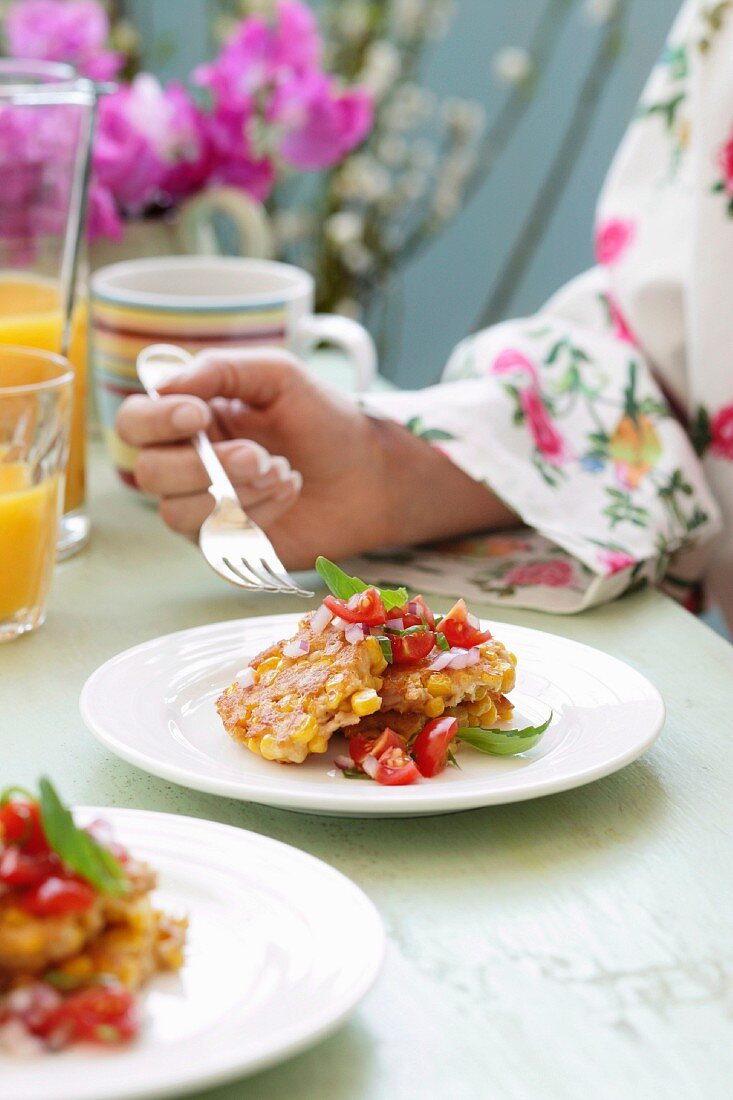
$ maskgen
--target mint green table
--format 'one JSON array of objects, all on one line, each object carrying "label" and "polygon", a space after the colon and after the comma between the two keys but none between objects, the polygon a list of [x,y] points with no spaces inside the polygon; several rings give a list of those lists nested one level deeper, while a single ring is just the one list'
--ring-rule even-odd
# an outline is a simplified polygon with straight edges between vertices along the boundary
[{"label": "mint green table", "polygon": [[96,445],[91,469],[92,544],[58,569],[47,624],[37,634],[0,648],[0,718],[3,782],[31,783],[46,771],[73,802],[131,806],[211,818],[276,837],[328,861],[358,882],[381,910],[390,939],[386,964],[378,983],[348,1024],[318,1047],[254,1078],[208,1092],[206,1100],[482,1100],[657,1100],[729,1100],[733,1071],[733,648],[659,594],[648,592],[572,619],[504,611],[505,620],[557,632],[603,648],[638,667],[661,689],[670,710],[666,730],[645,759],[592,786],[531,802],[441,817],[367,821],[304,816],[194,793],[151,777],[107,754],[83,729],[76,704],[83,682],[98,664],[128,646],[165,633],[221,619],[300,609],[299,601],[242,595],[213,576],[192,547],[165,531],[153,510],[116,482]]}]

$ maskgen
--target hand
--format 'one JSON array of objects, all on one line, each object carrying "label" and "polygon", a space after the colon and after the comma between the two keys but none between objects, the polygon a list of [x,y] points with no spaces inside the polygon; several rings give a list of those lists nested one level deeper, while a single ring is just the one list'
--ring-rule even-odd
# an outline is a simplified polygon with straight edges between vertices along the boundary
[{"label": "hand", "polygon": [[[197,369],[163,387],[158,402],[138,395],[125,400],[116,421],[119,433],[129,445],[142,448],[134,470],[140,487],[160,498],[161,516],[172,529],[193,538],[213,505],[205,472],[188,440],[199,428],[208,431],[248,513],[265,529],[287,569],[309,568],[319,553],[334,558],[389,545],[427,540],[498,524],[511,515],[490,492],[464,474],[444,456],[394,422],[373,419],[360,410],[355,401],[319,386],[288,352],[231,352],[211,351],[198,356]],[[275,464],[268,474],[260,473],[267,460]]]}]

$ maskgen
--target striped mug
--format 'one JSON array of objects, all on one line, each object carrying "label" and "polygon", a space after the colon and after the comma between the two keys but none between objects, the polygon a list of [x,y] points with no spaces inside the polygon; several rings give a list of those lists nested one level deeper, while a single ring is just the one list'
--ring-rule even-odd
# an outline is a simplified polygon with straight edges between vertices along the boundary
[{"label": "striped mug", "polygon": [[143,390],[136,373],[136,357],[150,343],[174,343],[195,354],[205,348],[284,347],[303,357],[318,343],[334,344],[345,352],[353,371],[355,390],[368,389],[376,374],[376,351],[371,337],[361,325],[345,317],[314,313],[314,282],[310,274],[297,267],[276,262],[234,257],[198,256],[171,256],[128,261],[100,268],[91,279],[91,322],[92,358],[99,416],[109,453],[123,481],[134,486],[132,472],[136,452],[121,442],[114,428],[117,410],[124,397]]}]

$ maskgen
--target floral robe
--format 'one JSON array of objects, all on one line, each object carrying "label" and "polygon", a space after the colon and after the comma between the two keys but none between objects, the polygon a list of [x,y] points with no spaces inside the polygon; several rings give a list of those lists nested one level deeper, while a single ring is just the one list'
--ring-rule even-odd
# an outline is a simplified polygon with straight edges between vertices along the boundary
[{"label": "floral robe", "polygon": [[733,309],[725,299],[733,268],[733,0],[715,4],[691,0],[683,8],[610,171],[599,202],[596,232],[597,266],[561,289],[535,317],[503,323],[465,339],[452,353],[441,384],[418,392],[370,395],[365,404],[372,414],[395,418],[439,448],[473,478],[483,482],[518,514],[527,529],[517,534],[471,539],[424,554],[402,555],[399,569],[373,565],[370,571],[397,575],[435,591],[467,590],[524,606],[571,612],[615,597],[630,587],[662,579],[675,594],[689,598],[691,583],[705,575],[716,599],[733,619]]}]

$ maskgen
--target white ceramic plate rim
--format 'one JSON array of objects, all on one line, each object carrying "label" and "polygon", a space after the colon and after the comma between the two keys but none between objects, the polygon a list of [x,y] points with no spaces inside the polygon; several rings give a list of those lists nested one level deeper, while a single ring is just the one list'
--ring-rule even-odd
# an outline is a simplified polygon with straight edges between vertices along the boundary
[{"label": "white ceramic plate rim", "polygon": [[[284,629],[278,638],[286,636],[299,617],[291,614],[222,621],[164,635],[125,650],[100,666],[84,684],[80,698],[81,715],[87,727],[97,740],[120,758],[149,773],[192,789],[251,802],[304,812],[364,816],[405,816],[473,809],[485,806],[527,800],[575,788],[614,773],[644,754],[658,737],[664,725],[666,714],[662,696],[653,684],[633,667],[595,647],[543,631],[485,620],[481,622],[499,638],[508,631],[527,640],[548,639],[594,661],[599,657],[634,681],[654,706],[655,716],[642,736],[616,754],[611,753],[595,764],[580,767],[576,772],[534,780],[529,784],[520,777],[516,782],[490,792],[482,792],[472,785],[448,793],[426,782],[415,787],[372,789],[368,803],[356,802],[352,785],[326,790],[304,784],[302,790],[289,788],[285,795],[281,786],[259,777],[254,781],[243,775],[241,780],[202,774],[191,767],[172,763],[131,746],[111,732],[95,714],[94,695],[107,670],[120,663],[141,658],[151,650],[218,631],[246,631],[247,627],[282,620]],[[409,790],[409,805],[400,795]]]},{"label": "white ceramic plate rim", "polygon": [[[131,808],[79,806],[73,810],[82,820],[100,818],[108,821],[119,835],[124,835],[124,822],[150,823],[150,846],[154,848],[155,828],[163,818],[168,828],[180,829],[184,843],[186,828],[211,833],[213,844],[223,834],[236,844],[238,838],[245,848],[250,845],[286,851],[289,858],[317,868],[319,875],[327,874],[343,893],[344,904],[359,911],[360,919],[370,932],[360,940],[358,974],[341,996],[319,1010],[314,1008],[296,1025],[291,1025],[289,1034],[271,1043],[270,1047],[253,1056],[243,1053],[240,1044],[218,1048],[218,1066],[197,1071],[194,1058],[181,1069],[172,1068],[170,1082],[158,1084],[152,1089],[136,1079],[121,1087],[113,1081],[94,1100],[161,1100],[166,1097],[187,1095],[246,1077],[279,1063],[314,1045],[338,1029],[347,1019],[372,986],[382,967],[386,944],[384,925],[375,906],[363,891],[345,875],[320,859],[297,848],[261,834],[201,818]],[[6,1095],[3,1091],[1,1100],[41,1100],[37,1094]],[[104,1068],[105,1059],[102,1054],[98,1063],[92,1059],[86,1064]],[[4,1059],[0,1054],[0,1077]],[[41,1099],[54,1100],[53,1093]],[[231,866],[231,874],[236,876],[236,867]],[[344,965],[349,965],[349,959],[343,958]]]}]

